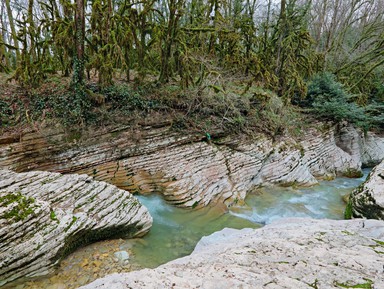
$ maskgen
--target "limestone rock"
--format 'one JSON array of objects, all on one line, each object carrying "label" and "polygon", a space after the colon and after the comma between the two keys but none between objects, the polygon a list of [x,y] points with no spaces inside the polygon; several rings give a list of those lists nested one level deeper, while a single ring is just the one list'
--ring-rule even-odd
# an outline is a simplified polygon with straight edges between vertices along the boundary
[{"label": "limestone rock", "polygon": [[107,183],[95,181],[90,177],[85,175],[62,175],[58,173],[40,172],[16,173],[6,170],[0,170],[0,286],[9,282],[23,278],[42,276],[51,272],[61,259],[81,245],[111,237],[136,237],[144,235],[149,229],[152,224],[152,219],[146,208],[141,205],[137,199],[127,192]]},{"label": "limestone rock", "polygon": [[347,221],[296,219],[285,219],[271,224],[259,229],[245,229],[241,230],[225,229],[202,239],[192,254],[186,257],[175,260],[154,269],[148,269],[122,274],[113,274],[97,280],[80,289],[125,288],[205,288],[309,288],[364,288],[384,288],[383,270],[384,256],[384,222],[375,220],[355,220]]},{"label": "limestone rock", "polygon": [[384,220],[384,160],[372,170],[367,178],[367,180],[356,189],[352,193],[350,197],[348,206],[352,213],[352,216],[357,217],[362,217],[370,219],[375,219]]},{"label": "limestone rock", "polygon": [[361,148],[362,161],[365,166],[373,166],[379,164],[384,158],[384,137],[375,134],[369,131],[366,135],[362,135],[362,142],[363,144]]},{"label": "limestone rock", "polygon": [[108,182],[134,193],[161,193],[170,204],[183,207],[202,207],[214,202],[223,202],[229,206],[243,201],[247,194],[264,185],[276,184],[284,186],[294,185],[309,186],[317,183],[317,178],[332,178],[338,175],[357,176],[361,175],[361,165],[379,161],[383,158],[384,138],[369,132],[366,136],[352,126],[345,123],[335,126],[329,126],[319,123],[316,128],[308,129],[298,140],[286,135],[276,139],[260,134],[251,139],[237,136],[213,135],[211,141],[207,142],[205,134],[199,133],[183,134],[175,131],[167,124],[154,126],[110,128],[108,132],[98,131],[92,132],[80,139],[49,131],[42,133],[26,132],[18,137],[10,135],[0,136],[0,167],[17,171],[44,170],[66,173],[84,173],[98,180]]}]

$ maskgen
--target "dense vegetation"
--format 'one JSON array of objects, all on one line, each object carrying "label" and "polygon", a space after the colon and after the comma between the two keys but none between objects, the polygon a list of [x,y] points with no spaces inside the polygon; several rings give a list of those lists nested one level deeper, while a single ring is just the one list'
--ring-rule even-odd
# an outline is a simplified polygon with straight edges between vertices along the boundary
[{"label": "dense vegetation", "polygon": [[2,77],[0,96],[0,126],[9,126],[21,122],[49,119],[64,119],[66,125],[86,123],[104,124],[112,117],[135,117],[139,115],[163,112],[171,113],[175,127],[183,127],[192,122],[194,127],[205,131],[208,125],[236,128],[243,130],[258,128],[276,134],[303,121],[301,111],[328,120],[348,120],[365,129],[383,127],[384,79],[384,3],[380,0],[314,0],[310,1],[288,0],[277,1],[267,0],[79,0],[3,0],[0,9],[0,70]]}]

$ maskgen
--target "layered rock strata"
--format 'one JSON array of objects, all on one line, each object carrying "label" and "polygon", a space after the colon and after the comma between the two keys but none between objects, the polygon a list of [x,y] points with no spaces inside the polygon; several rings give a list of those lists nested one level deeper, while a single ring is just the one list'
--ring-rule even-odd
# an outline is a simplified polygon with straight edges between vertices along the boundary
[{"label": "layered rock strata", "polygon": [[168,123],[159,124],[135,129],[128,127],[115,129],[105,133],[99,131],[79,139],[79,134],[67,135],[48,132],[22,134],[18,137],[14,135],[6,135],[0,138],[0,167],[21,171],[27,171],[36,169],[69,173],[85,173],[99,180],[106,181],[134,193],[156,192],[163,194],[168,201],[175,205],[186,207],[201,207],[213,202],[224,202],[229,205],[243,200],[247,194],[262,185],[274,184],[285,185],[312,185],[317,183],[316,178],[332,178],[339,174],[353,177],[361,175],[361,165],[380,162],[384,155],[384,139],[372,133],[364,134],[346,124],[329,128],[320,123],[317,129],[310,129],[298,139],[283,136],[277,140],[260,134],[257,138],[241,139],[237,136],[212,135],[212,139],[208,139],[204,133],[190,134],[183,134],[172,129]]},{"label": "layered rock strata", "polygon": [[371,288],[375,289],[384,288],[383,270],[384,256],[384,222],[375,220],[358,220],[346,221],[295,219],[285,219],[258,229],[245,229],[241,230],[225,229],[202,239],[197,245],[193,253],[189,256],[169,262],[155,269],[148,269],[122,274],[113,274],[97,280],[80,289],[135,288],[246,288],[307,288]]},{"label": "layered rock strata", "polygon": [[137,199],[127,192],[107,183],[95,181],[90,177],[85,175],[62,175],[58,173],[40,172],[16,173],[6,170],[0,170],[0,285],[23,278],[42,276],[51,273],[60,260],[80,246],[96,241],[112,237],[138,237],[144,235],[152,225],[152,219],[146,208],[141,205]]},{"label": "layered rock strata", "polygon": [[367,180],[352,192],[349,198],[346,214],[349,215],[346,217],[359,217],[371,219],[375,219],[384,220],[384,160],[372,170],[367,178]]}]

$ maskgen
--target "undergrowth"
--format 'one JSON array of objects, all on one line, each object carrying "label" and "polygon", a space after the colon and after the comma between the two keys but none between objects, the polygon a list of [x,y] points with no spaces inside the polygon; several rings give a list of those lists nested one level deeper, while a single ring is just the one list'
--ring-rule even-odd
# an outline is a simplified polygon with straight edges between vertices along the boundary
[{"label": "undergrowth", "polygon": [[[198,131],[204,133],[229,132],[249,135],[258,132],[263,132],[275,137],[288,132],[292,134],[299,133],[304,122],[302,116],[292,105],[286,104],[274,92],[255,85],[249,85],[249,81],[226,78],[212,81],[205,81],[197,86],[182,88],[176,80],[162,85],[155,82],[150,82],[140,85],[133,83],[119,83],[103,89],[93,82],[89,82],[86,86],[86,104],[90,107],[81,116],[73,92],[69,89],[68,80],[58,77],[47,80],[41,87],[20,93],[17,97],[0,100],[0,115],[3,120],[3,127],[11,126],[16,123],[35,124],[46,122],[59,124],[66,128],[71,129],[84,126],[103,126],[136,122],[147,122],[152,123],[162,118],[170,120],[173,129],[178,130]],[[17,108],[19,116],[17,120],[8,108],[12,105]]]}]

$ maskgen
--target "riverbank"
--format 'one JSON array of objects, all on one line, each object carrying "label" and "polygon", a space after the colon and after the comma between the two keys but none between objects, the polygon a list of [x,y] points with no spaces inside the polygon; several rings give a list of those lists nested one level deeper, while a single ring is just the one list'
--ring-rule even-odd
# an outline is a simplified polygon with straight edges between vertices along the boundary
[{"label": "riverbank", "polygon": [[[63,261],[55,275],[41,280],[31,281],[17,287],[17,289],[34,289],[51,288],[72,289],[112,273],[124,273],[139,270],[145,268],[155,268],[165,263],[190,254],[194,249],[198,241],[203,237],[225,228],[258,228],[264,223],[270,223],[280,218],[301,217],[343,219],[345,204],[342,199],[343,195],[349,193],[363,181],[370,170],[365,168],[363,177],[358,179],[344,178],[337,178],[331,181],[321,181],[319,185],[309,188],[284,188],[275,186],[263,188],[261,191],[248,195],[243,206],[233,207],[226,213],[222,206],[194,210],[186,210],[169,205],[158,195],[139,196],[139,200],[149,211],[154,220],[151,230],[147,235],[140,239],[126,240],[121,239],[99,242],[80,249],[69,256]],[[120,260],[115,256],[120,252],[127,252],[129,257],[125,260]]]}]

